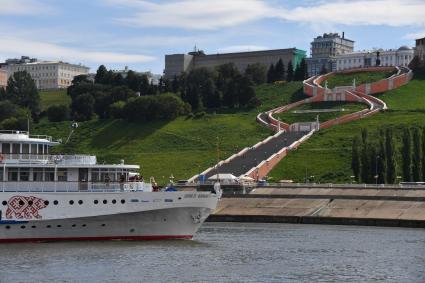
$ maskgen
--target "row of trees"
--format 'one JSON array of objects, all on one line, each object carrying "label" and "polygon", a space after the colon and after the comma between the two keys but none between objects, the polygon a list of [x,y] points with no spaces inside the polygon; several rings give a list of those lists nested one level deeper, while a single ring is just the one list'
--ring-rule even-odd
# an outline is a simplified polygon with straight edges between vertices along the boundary
[{"label": "row of trees", "polygon": [[[401,164],[401,176],[403,181],[414,181],[416,182],[425,180],[425,128],[405,128],[402,137],[402,145],[398,150],[395,144],[396,138],[394,137],[392,127],[379,131],[378,135],[379,141],[375,143],[370,142],[367,129],[363,129],[361,133],[361,137],[355,137],[353,141],[352,150],[352,161],[351,166],[356,181],[364,183],[385,183],[394,184],[397,180],[398,164]],[[399,154],[402,158],[396,158]],[[396,161],[401,159],[401,162]]]},{"label": "row of trees", "polygon": [[9,130],[14,129],[18,129],[23,130],[27,128],[28,123],[32,123],[33,120],[38,120],[40,113],[40,99],[36,85],[29,74],[25,71],[14,72],[16,73],[9,77],[6,89],[0,88],[0,129],[5,129]]},{"label": "row of trees", "polygon": [[305,59],[303,58],[300,63],[295,67],[295,71],[292,63],[293,62],[289,61],[286,69],[281,58],[275,65],[271,64],[267,72],[267,83],[273,83],[273,82],[286,80],[287,81],[300,81],[304,80],[308,78],[307,65]]}]

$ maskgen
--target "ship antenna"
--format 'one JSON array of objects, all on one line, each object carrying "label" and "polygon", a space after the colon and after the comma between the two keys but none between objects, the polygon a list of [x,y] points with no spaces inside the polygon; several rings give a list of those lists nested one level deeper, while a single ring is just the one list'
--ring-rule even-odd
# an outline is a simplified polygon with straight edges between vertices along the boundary
[{"label": "ship antenna", "polygon": [[217,161],[216,170],[217,178],[217,182],[219,182],[219,168],[218,170],[219,165],[218,165],[220,161],[220,150],[219,137],[217,136]]}]

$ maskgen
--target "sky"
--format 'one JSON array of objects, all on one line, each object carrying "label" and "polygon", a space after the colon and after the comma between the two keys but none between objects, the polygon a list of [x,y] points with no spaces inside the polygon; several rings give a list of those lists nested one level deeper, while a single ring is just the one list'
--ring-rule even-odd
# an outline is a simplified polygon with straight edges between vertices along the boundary
[{"label": "sky", "polygon": [[393,49],[405,45],[413,47],[415,38],[425,37],[425,0],[333,0],[327,1],[295,0],[115,0],[0,0],[0,61],[25,55],[43,60],[59,60],[89,66],[94,73],[99,65],[103,64],[109,69],[122,69],[126,66],[136,71],[150,71],[157,74],[163,74],[165,54],[186,53],[196,48],[203,50],[208,54],[297,47],[308,52],[313,38],[326,32],[345,32],[345,37],[355,41],[355,50],[360,50],[376,48]]}]

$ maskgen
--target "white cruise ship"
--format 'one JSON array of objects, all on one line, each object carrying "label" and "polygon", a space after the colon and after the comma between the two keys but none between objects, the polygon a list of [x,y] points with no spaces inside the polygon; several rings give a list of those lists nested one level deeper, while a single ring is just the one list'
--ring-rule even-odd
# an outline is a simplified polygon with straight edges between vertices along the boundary
[{"label": "white cruise ship", "polygon": [[54,141],[48,136],[30,136],[28,132],[18,131],[0,131],[0,242],[76,240],[144,240],[184,238],[190,239],[208,216],[216,207],[221,194],[218,187],[216,192],[176,191],[156,191],[151,184],[133,177],[139,169],[138,165],[114,164],[98,164],[95,156],[49,154],[49,148],[60,143]]}]

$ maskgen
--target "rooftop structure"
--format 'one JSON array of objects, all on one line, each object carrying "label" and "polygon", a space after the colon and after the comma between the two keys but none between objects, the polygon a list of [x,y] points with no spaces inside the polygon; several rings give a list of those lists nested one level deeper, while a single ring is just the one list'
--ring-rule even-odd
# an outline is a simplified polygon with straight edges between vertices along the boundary
[{"label": "rooftop structure", "polygon": [[89,68],[82,65],[72,64],[60,61],[39,61],[35,58],[30,58],[27,56],[22,56],[21,59],[8,59],[1,65],[1,69],[7,72],[8,77],[12,76],[15,72],[22,71],[27,71],[33,79],[38,89],[51,89],[66,88],[71,85],[73,78],[78,75],[88,75]]},{"label": "rooftop structure", "polygon": [[262,64],[267,68],[272,64],[276,64],[281,58],[285,65],[291,61],[294,67],[299,64],[306,55],[306,51],[295,48],[290,48],[286,49],[269,50],[244,52],[216,54],[205,54],[203,51],[199,50],[185,54],[177,54],[165,55],[165,66],[164,75],[166,79],[172,79],[174,76],[179,75],[184,72],[188,72],[193,69],[202,67],[213,68],[226,63],[233,63],[240,72],[244,72],[248,65],[258,63]]},{"label": "rooftop structure", "polygon": [[5,88],[7,85],[7,77],[8,79],[7,72],[5,70],[1,70],[0,68],[0,88]]},{"label": "rooftop structure", "polygon": [[415,55],[416,56],[418,56],[419,60],[420,60],[422,65],[425,66],[425,36],[424,38],[416,39]]}]

